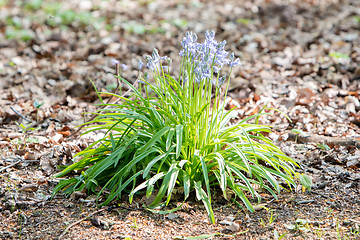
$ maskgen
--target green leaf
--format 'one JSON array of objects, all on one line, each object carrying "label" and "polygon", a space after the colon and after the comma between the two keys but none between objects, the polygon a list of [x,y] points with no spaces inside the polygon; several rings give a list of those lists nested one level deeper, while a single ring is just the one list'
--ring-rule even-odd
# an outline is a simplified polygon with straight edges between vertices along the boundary
[{"label": "green leaf", "polygon": [[178,174],[180,169],[176,167],[172,172],[170,177],[168,190],[167,193],[167,198],[166,205],[168,205],[170,201],[173,190],[177,180]]},{"label": "green leaf", "polygon": [[[118,187],[115,191],[115,188],[113,189],[114,191],[111,192],[107,198],[100,206],[104,206],[108,204],[117,196],[135,179],[143,172],[141,171],[140,171],[133,175],[125,181],[126,182],[118,186]],[[105,185],[99,193],[98,196],[100,196],[100,195],[105,189],[107,185]],[[113,179],[115,177],[114,175]],[[108,184],[110,182],[109,180]],[[118,173],[120,173],[119,171]]]},{"label": "green leaf", "polygon": [[183,128],[183,125],[177,125],[176,128],[176,159],[178,159],[179,158],[182,145]]},{"label": "green leaf", "polygon": [[158,214],[167,214],[172,213],[180,209],[183,205],[183,203],[175,208],[168,210],[162,210],[162,211],[149,208],[147,208],[144,204],[143,206],[145,209],[153,213]]},{"label": "green leaf", "polygon": [[144,172],[143,176],[145,179],[148,175],[152,167],[159,161],[167,158],[172,151],[173,150],[173,146],[172,148],[170,148],[167,152],[160,155],[156,157],[148,163],[148,164],[144,170]]},{"label": "green leaf", "polygon": [[168,133],[166,141],[166,150],[170,150],[169,149],[172,144],[174,133],[175,133],[175,129],[173,128],[171,128]]},{"label": "green leaf", "polygon": [[312,177],[308,175],[304,174],[297,174],[298,177],[302,185],[308,189],[310,191],[311,191],[312,183]]},{"label": "green leaf", "polygon": [[177,164],[172,164],[169,169],[164,178],[161,186],[157,195],[154,200],[149,206],[149,208],[153,208],[157,207],[165,195],[166,191],[169,187],[170,186],[170,182],[173,172],[177,170],[176,165]]},{"label": "green leaf", "polygon": [[187,199],[189,196],[190,191],[191,187],[190,182],[190,178],[187,172],[184,171],[183,173],[183,177],[184,193],[184,199]]},{"label": "green leaf", "polygon": [[210,222],[211,223],[215,223],[215,219],[212,207],[211,206],[211,202],[210,198],[202,188],[201,186],[201,182],[199,180],[198,182],[194,182],[194,185],[196,193],[198,200],[199,200],[203,201],[206,211],[207,211]]},{"label": "green leaf", "polygon": [[229,185],[232,190],[233,190],[236,195],[237,196],[241,199],[250,212],[254,212],[255,211],[252,205],[241,189],[239,189],[239,187],[231,181],[229,181]]},{"label": "green leaf", "polygon": [[150,140],[142,147],[137,151],[140,152],[140,153],[146,151],[156,143],[162,136],[168,132],[170,128],[169,127],[165,127],[163,128],[154,134]]},{"label": "green leaf", "polygon": [[301,130],[297,129],[292,129],[291,132],[299,135],[303,135],[305,133]]},{"label": "green leaf", "polygon": [[225,200],[226,198],[226,193],[227,179],[225,169],[225,160],[222,155],[218,152],[217,152],[214,154],[218,157],[215,157],[218,163],[219,168],[220,182],[220,188],[222,189]]}]

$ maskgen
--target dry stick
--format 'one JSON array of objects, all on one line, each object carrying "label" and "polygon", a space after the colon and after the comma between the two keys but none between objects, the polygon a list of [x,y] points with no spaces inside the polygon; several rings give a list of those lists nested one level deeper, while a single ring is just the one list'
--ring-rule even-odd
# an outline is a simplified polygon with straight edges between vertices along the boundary
[{"label": "dry stick", "polygon": [[67,232],[70,228],[80,223],[90,217],[96,214],[105,210],[106,210],[105,208],[103,209],[101,209],[92,213],[86,217],[83,218],[73,223],[66,227],[66,228],[59,237],[58,239],[60,240]]},{"label": "dry stick", "polygon": [[311,193],[321,196],[325,198],[329,198],[329,197],[321,193],[317,192],[313,190],[311,190],[311,192],[309,193]]},{"label": "dry stick", "polygon": [[14,109],[11,105],[10,108],[13,112],[14,110],[15,115],[16,114],[28,122],[33,122],[27,118]]},{"label": "dry stick", "polygon": [[22,163],[22,159],[14,163],[0,169],[0,173],[1,172],[7,169],[8,168],[12,167],[20,163],[21,161]]},{"label": "dry stick", "polygon": [[348,220],[353,222],[358,223],[360,224],[360,221],[359,221],[352,219],[348,219]]},{"label": "dry stick", "polygon": [[289,133],[289,140],[293,140],[297,139],[298,142],[303,143],[313,142],[320,143],[324,143],[330,145],[353,146],[360,148],[360,139],[346,139],[335,137],[322,136],[320,135],[315,134],[306,136],[297,134],[290,132]]}]

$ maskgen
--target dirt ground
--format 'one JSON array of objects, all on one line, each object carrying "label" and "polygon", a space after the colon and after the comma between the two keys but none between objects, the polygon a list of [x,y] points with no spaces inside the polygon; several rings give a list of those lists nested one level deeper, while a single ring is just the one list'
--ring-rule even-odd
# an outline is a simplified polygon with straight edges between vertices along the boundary
[{"label": "dirt ground", "polygon": [[[1,0],[0,8],[0,239],[9,239],[360,239],[360,33],[360,0],[255,0],[191,1],[183,0],[155,1],[143,0],[133,1],[97,0],[65,1],[39,0],[19,1]],[[269,136],[284,152],[298,160],[300,165],[298,172],[308,174],[314,180],[311,191],[299,187],[290,191],[283,190],[277,199],[263,191],[261,203],[253,202],[257,210],[252,214],[235,201],[227,201],[220,196],[214,196],[215,224],[210,224],[203,205],[191,198],[180,210],[170,214],[155,214],[145,209],[146,200],[140,196],[130,205],[126,198],[107,207],[97,208],[93,197],[78,192],[67,198],[60,194],[51,199],[52,191],[59,180],[52,177],[59,170],[56,166],[71,163],[73,155],[82,150],[98,137],[94,134],[81,136],[77,126],[92,117],[86,112],[94,112],[99,101],[90,80],[102,91],[113,91],[116,87],[115,68],[112,64],[113,58],[128,66],[121,74],[133,83],[137,75],[137,61],[156,47],[162,54],[173,58],[174,74],[179,60],[180,41],[187,31],[193,31],[202,39],[206,29],[215,29],[217,40],[226,40],[228,49],[241,59],[243,65],[233,71],[230,86],[230,107],[237,106],[239,120],[255,114],[265,105],[279,110],[261,118],[261,122],[273,126],[274,132]],[[168,207],[173,208],[182,200],[174,199]],[[122,86],[121,91],[128,90]]]}]

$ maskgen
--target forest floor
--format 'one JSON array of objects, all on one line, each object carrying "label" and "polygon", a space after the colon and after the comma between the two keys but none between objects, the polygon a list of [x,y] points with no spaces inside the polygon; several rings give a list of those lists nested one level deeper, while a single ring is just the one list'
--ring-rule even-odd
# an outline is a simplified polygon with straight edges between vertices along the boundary
[{"label": "forest floor", "polygon": [[[53,1],[49,0],[11,1],[1,0],[0,6],[0,239],[282,239],[360,239],[360,30],[360,0],[258,0],[254,1],[236,0],[194,1],[181,0],[161,1],[119,1],[111,0]],[[187,31],[193,31],[202,39],[206,29],[215,29],[217,40],[226,40],[228,49],[241,59],[243,65],[232,72],[230,87],[230,103],[238,112],[240,120],[260,111],[263,106],[278,108],[281,112],[270,110],[272,114],[261,117],[260,121],[273,127],[274,132],[268,136],[287,154],[298,160],[300,164],[298,171],[312,177],[314,183],[310,192],[300,187],[291,191],[282,190],[277,200],[265,191],[261,193],[263,198],[260,204],[255,203],[257,211],[251,213],[234,202],[214,196],[215,224],[209,224],[204,206],[193,200],[186,203],[182,209],[170,214],[154,214],[143,208],[146,199],[139,197],[130,205],[126,198],[108,207],[96,208],[94,197],[79,193],[66,198],[60,194],[51,199],[51,194],[59,180],[52,177],[58,170],[56,166],[72,162],[72,156],[83,149],[96,139],[96,135],[81,135],[76,126],[91,118],[85,112],[94,112],[99,101],[89,79],[102,91],[113,91],[116,87],[115,68],[111,63],[114,58],[130,67],[122,75],[133,83],[137,75],[137,61],[156,47],[162,55],[167,55],[174,60],[173,67],[179,63],[180,41]],[[178,204],[175,199],[169,207]],[[290,116],[291,123],[284,115]]]}]

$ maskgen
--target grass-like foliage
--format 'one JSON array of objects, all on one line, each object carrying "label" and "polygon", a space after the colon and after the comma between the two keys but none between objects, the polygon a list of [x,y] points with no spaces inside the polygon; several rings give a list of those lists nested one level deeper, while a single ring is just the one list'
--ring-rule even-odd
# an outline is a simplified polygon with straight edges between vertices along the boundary
[{"label": "grass-like foliage", "polygon": [[[106,198],[100,205],[105,205],[124,194],[128,195],[131,202],[135,194],[143,193],[148,197],[152,194],[156,194],[154,201],[147,207],[151,208],[168,205],[174,191],[183,193],[184,201],[192,194],[196,194],[196,198],[204,203],[211,222],[215,221],[210,199],[218,191],[226,198],[231,190],[246,206],[250,211],[254,210],[248,198],[252,197],[261,198],[255,189],[260,186],[276,197],[285,182],[289,187],[295,184],[293,180],[296,162],[285,154],[266,137],[262,133],[271,131],[268,126],[256,124],[259,114],[234,124],[229,123],[237,114],[233,111],[224,109],[229,80],[222,72],[224,69],[229,71],[230,77],[232,68],[240,63],[239,59],[235,59],[234,54],[229,55],[224,49],[226,42],[216,42],[213,31],[207,31],[204,43],[197,43],[197,36],[192,33],[187,33],[182,42],[180,76],[176,79],[170,75],[171,60],[166,57],[160,57],[156,48],[151,56],[147,56],[147,66],[154,80],[148,82],[146,73],[142,76],[139,69],[139,87],[135,87],[120,76],[116,76],[132,89],[131,97],[126,98],[119,95],[112,94],[121,99],[120,104],[103,104],[96,117],[90,124],[87,132],[102,131],[104,135],[102,139],[95,142],[77,155],[78,161],[69,166],[55,176],[60,177],[76,170],[81,174],[73,178],[61,181],[55,189],[54,194],[62,189],[66,193],[87,189],[100,195],[106,194]],[[255,120],[252,125],[248,120]],[[138,62],[141,70],[142,62]]]}]

